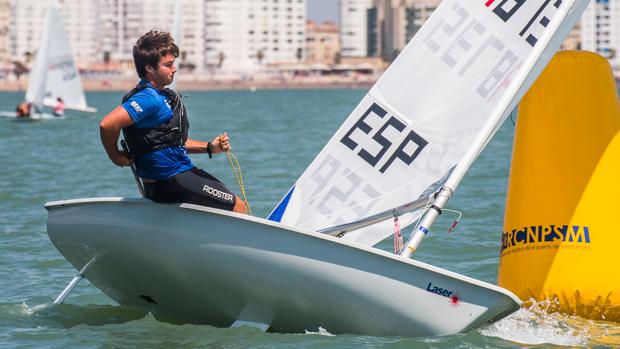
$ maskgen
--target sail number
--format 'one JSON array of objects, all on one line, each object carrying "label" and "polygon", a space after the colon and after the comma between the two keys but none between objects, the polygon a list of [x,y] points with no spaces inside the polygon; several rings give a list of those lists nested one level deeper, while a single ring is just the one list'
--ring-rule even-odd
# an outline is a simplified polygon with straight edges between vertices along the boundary
[{"label": "sail number", "polygon": [[55,71],[60,71],[62,75],[62,81],[74,80],[77,76],[77,71],[74,64],[73,59],[71,55],[65,55],[57,57],[51,59],[47,67],[48,71],[52,72]]},{"label": "sail number", "polygon": [[[540,35],[535,33],[533,26],[535,24],[539,25],[538,30],[546,28],[557,11],[563,3],[563,0],[557,0],[552,2],[548,1],[542,2],[533,14],[531,18],[519,33],[520,36],[525,37],[527,43],[534,47],[537,42]],[[495,4],[493,11],[499,18],[505,22],[508,22],[514,14],[518,12],[521,7],[525,4],[526,0],[504,0]],[[497,0],[485,0],[485,6],[490,8]],[[548,6],[552,4],[553,8]]]},{"label": "sail number", "polygon": [[357,130],[361,130],[364,134],[369,135],[373,132],[373,128],[365,119],[372,114],[386,121],[372,134],[371,139],[380,147],[379,151],[373,154],[363,146],[356,154],[373,167],[376,167],[387,154],[387,159],[379,169],[379,173],[384,173],[394,162],[397,159],[409,166],[419,155],[429,142],[427,141],[414,131],[410,130],[395,150],[389,154],[388,151],[394,143],[390,139],[386,138],[386,130],[390,128],[398,131],[399,135],[406,129],[406,125],[394,116],[390,116],[386,118],[388,112],[376,103],[373,103],[364,113],[360,118],[342,138],[340,142],[352,150],[355,151],[359,144],[351,138],[352,134]]},{"label": "sail number", "polygon": [[[427,33],[423,40],[426,46],[440,58],[447,66],[461,77],[470,72],[472,68],[479,70],[493,67],[484,75],[476,74],[484,79],[478,83],[477,93],[487,102],[500,97],[513,81],[513,77],[523,65],[523,61],[531,52],[517,44],[507,33],[503,33],[503,28],[481,20],[470,13],[470,9],[466,6],[454,3],[449,12],[442,18]],[[555,1],[540,1],[541,5],[535,9],[535,13],[522,13],[526,0],[508,0],[496,1],[487,0],[485,4],[491,10],[503,21],[510,24],[508,30],[512,30],[531,47],[535,46],[550,22],[554,18],[563,2],[559,0]],[[528,22],[519,30],[520,24],[510,23],[519,20]],[[534,10],[530,5],[529,11]]]}]

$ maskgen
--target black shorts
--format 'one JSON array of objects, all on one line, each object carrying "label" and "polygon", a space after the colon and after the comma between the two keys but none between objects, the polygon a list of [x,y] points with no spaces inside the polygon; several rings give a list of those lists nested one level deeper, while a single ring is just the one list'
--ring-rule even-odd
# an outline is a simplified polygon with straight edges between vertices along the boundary
[{"label": "black shorts", "polygon": [[236,199],[235,195],[228,189],[215,177],[203,170],[194,168],[167,179],[144,184],[145,196],[154,201],[162,203],[187,203],[194,204],[232,211],[235,205]]}]

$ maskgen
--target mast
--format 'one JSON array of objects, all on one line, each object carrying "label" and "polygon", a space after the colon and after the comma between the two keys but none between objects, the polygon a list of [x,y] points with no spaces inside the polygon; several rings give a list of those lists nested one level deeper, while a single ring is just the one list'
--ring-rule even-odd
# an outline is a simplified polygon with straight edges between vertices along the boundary
[{"label": "mast", "polygon": [[49,54],[49,40],[52,11],[56,11],[58,6],[56,1],[53,1],[47,11],[44,22],[43,31],[41,37],[34,67],[31,71],[29,78],[28,88],[25,96],[26,101],[33,103],[35,109],[39,111],[43,109],[43,101],[45,97],[47,78],[46,67]]},{"label": "mast", "polygon": [[523,67],[516,75],[514,81],[509,87],[492,113],[493,117],[489,118],[463,157],[438,193],[434,203],[428,208],[416,230],[412,232],[400,255],[410,258],[416,251],[454,192],[477,157],[486,146],[510,111],[511,104],[516,104],[524,92],[523,87],[531,84],[551,58],[556,50],[550,51],[549,47],[559,43],[559,38],[563,38],[571,28],[562,28],[566,32],[558,36],[562,25],[568,18],[577,20],[587,5],[588,1],[582,1],[580,9],[575,10],[576,2],[559,10],[557,20],[551,22],[536,46],[532,50],[524,62]]}]

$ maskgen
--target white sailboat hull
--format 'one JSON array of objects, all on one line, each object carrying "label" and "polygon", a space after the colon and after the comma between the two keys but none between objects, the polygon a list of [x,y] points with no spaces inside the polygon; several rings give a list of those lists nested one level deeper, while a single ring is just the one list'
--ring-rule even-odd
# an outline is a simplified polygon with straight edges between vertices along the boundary
[{"label": "white sailboat hull", "polygon": [[46,203],[49,237],[63,256],[79,271],[94,257],[95,261],[85,275],[88,280],[118,303],[146,308],[158,319],[175,323],[189,323],[229,326],[237,320],[263,324],[278,332],[301,332],[323,328],[332,333],[353,333],[373,335],[432,336],[465,332],[486,323],[501,319],[519,308],[520,300],[507,290],[433,266],[317,233],[302,230],[261,219],[189,204],[161,205],[145,199],[99,198]]},{"label": "white sailboat hull", "polygon": [[[65,104],[65,109],[69,110],[73,110],[82,112],[95,113],[97,112],[97,108],[90,106],[74,104]],[[45,99],[43,103],[43,105],[48,107],[53,108],[56,106],[57,102],[56,100],[49,99]]]},{"label": "white sailboat hull", "polygon": [[63,116],[56,116],[52,114],[48,113],[33,113],[30,115],[26,117],[17,117],[17,115],[15,111],[0,111],[0,116],[8,118],[12,118],[21,121],[45,120],[62,119],[66,118]]}]

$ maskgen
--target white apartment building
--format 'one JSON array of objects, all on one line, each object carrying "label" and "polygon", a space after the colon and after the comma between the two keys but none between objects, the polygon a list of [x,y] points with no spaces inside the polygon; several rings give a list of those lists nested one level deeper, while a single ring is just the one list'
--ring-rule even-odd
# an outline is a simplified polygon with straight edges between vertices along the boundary
[{"label": "white apartment building", "polygon": [[0,65],[7,64],[10,59],[10,49],[9,51],[10,44],[9,35],[12,9],[10,0],[0,0]]},{"label": "white apartment building", "polygon": [[[10,30],[10,53],[16,60],[27,61],[34,58],[41,38],[46,14],[51,1],[26,0],[12,1],[11,25]],[[96,1],[65,0],[59,2],[64,26],[70,37],[71,47],[78,62],[92,61],[96,59],[97,53],[96,12]]]},{"label": "white apartment building", "polygon": [[341,39],[341,55],[344,57],[363,57],[367,56],[368,50],[368,11],[373,5],[373,0],[340,0],[340,17]]},{"label": "white apartment building", "polygon": [[342,55],[348,57],[380,56],[387,60],[393,59],[404,47],[421,26],[428,18],[439,4],[441,0],[341,0],[341,45]]},{"label": "white apartment building", "polygon": [[596,52],[608,58],[614,70],[620,69],[620,5],[618,1],[612,0],[592,0],[582,16],[581,25],[581,47],[582,49]]},{"label": "white apartment building", "polygon": [[[99,44],[97,29],[97,1],[69,0],[63,0],[61,8],[65,29],[69,35],[72,50],[77,62],[91,62],[100,59],[98,50]],[[45,1],[45,3],[50,3],[53,1]],[[19,0],[20,3],[24,0]]]},{"label": "white apartment building", "polygon": [[43,29],[45,16],[47,11],[48,3],[34,0],[24,0],[22,1],[15,1],[12,3],[13,9],[11,22],[10,35],[11,46],[10,48],[11,54],[15,59],[27,62],[34,57]]},{"label": "white apartment building", "polygon": [[269,64],[300,61],[304,59],[306,12],[306,0],[205,0],[204,16],[205,34],[205,58],[204,65],[209,69],[217,69],[241,71],[253,70]]},{"label": "white apartment building", "polygon": [[[190,65],[201,71],[204,64],[204,46],[205,42],[204,37],[204,0],[175,0],[180,2],[180,29],[179,37],[174,38],[180,50],[180,61],[182,65],[186,66]],[[140,19],[137,32],[128,37],[125,45],[130,55],[133,46],[137,39],[145,32],[151,30],[155,30],[172,32],[175,18],[176,2],[169,0],[146,0],[138,2],[142,5]]]},{"label": "white apartment building", "polygon": [[101,58],[94,62],[103,62],[104,58],[116,61],[132,61],[132,47],[141,33],[142,27],[142,1],[138,0],[93,0],[97,3],[98,19],[96,26],[96,30],[98,34],[98,50]]},{"label": "white apartment building", "polygon": [[385,60],[392,61],[404,48],[439,5],[440,0],[374,0],[372,6],[368,11],[368,47],[367,52],[369,56],[377,57],[381,57]]},{"label": "white apartment building", "polygon": [[393,28],[392,36],[385,39],[392,42],[391,49],[395,52],[401,52],[432,14],[442,1],[440,0],[392,0],[391,10],[393,14],[391,19]]},{"label": "white apartment building", "polygon": [[[181,4],[180,46],[182,64],[193,66],[197,70],[220,68],[227,70],[250,70],[272,63],[303,61],[305,54],[306,0],[179,0]],[[160,30],[171,31],[174,19],[175,0],[59,0],[64,26],[69,34],[73,51],[80,66],[104,62],[105,60],[131,62],[133,46],[140,35],[149,30]],[[42,33],[45,15],[51,1],[31,0],[9,0],[13,7],[10,28],[10,54],[17,59],[26,61],[26,55],[35,52]],[[2,16],[0,13],[0,31]]]},{"label": "white apartment building", "polygon": [[407,44],[432,14],[442,1],[440,0],[406,0],[405,4],[406,8],[405,12],[406,34],[405,44]]},{"label": "white apartment building", "polygon": [[[174,20],[176,4],[174,0],[94,0],[98,5],[98,18],[97,27],[99,43],[99,51],[101,56],[108,55],[110,60],[131,62],[133,58],[132,53],[133,47],[139,37],[144,33],[150,30],[171,31]],[[203,38],[204,30],[203,20],[204,6],[204,0],[178,0],[181,5],[181,14],[180,37],[176,38],[184,64],[191,64],[200,69],[204,60],[204,42]]]}]

